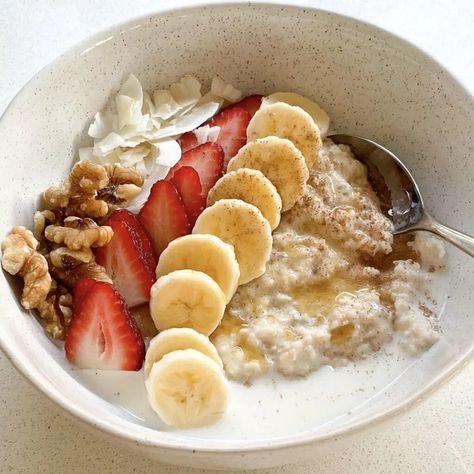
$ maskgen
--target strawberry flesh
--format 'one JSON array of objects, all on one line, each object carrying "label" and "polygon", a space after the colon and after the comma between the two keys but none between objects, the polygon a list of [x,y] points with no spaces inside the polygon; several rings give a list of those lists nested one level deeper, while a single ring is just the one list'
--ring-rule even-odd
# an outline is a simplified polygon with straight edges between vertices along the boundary
[{"label": "strawberry flesh", "polygon": [[224,155],[222,147],[218,143],[209,142],[198,146],[184,153],[178,162],[169,172],[166,178],[168,180],[173,180],[174,174],[181,168],[185,166],[193,168],[198,174],[201,185],[203,198],[205,199],[209,191],[223,174],[223,163]]},{"label": "strawberry flesh", "polygon": [[136,215],[129,211],[125,209],[117,209],[109,216],[108,220],[124,221],[132,227],[138,234],[140,238],[145,254],[151,256],[152,261],[150,266],[156,267],[157,261],[153,247],[150,239],[147,233]]},{"label": "strawberry flesh", "polygon": [[216,142],[221,146],[224,152],[224,171],[227,167],[227,165],[231,158],[235,156],[241,147],[245,145],[247,141],[246,133],[251,117],[250,113],[246,110],[239,107],[233,106],[225,109],[220,113],[212,118],[209,123],[210,126],[217,126],[221,128]]},{"label": "strawberry flesh", "polygon": [[178,142],[181,148],[182,153],[186,153],[185,152],[198,146],[197,138],[193,131],[191,131],[183,134],[178,140]]},{"label": "strawberry flesh", "polygon": [[88,369],[121,370],[133,371],[141,368],[145,353],[145,345],[142,337],[133,318],[130,313],[126,304],[119,294],[110,284],[84,277],[76,285],[73,304],[74,308],[73,317],[66,336],[65,347],[66,356],[68,360],[80,368]]},{"label": "strawberry flesh", "polygon": [[89,292],[93,287],[97,280],[87,277],[81,277],[75,284],[73,288],[73,311],[75,312],[79,310],[79,306],[82,301],[85,301],[87,296]]},{"label": "strawberry flesh", "polygon": [[250,115],[252,117],[260,107],[262,102],[263,96],[261,95],[250,95],[241,100],[240,101],[230,105],[223,110],[227,111],[233,108],[239,107],[247,111]]},{"label": "strawberry flesh", "polygon": [[171,241],[179,237],[190,233],[190,225],[182,199],[172,182],[167,180],[159,180],[153,185],[148,199],[138,214],[138,219],[145,229],[151,240],[155,253],[158,257]]},{"label": "strawberry flesh", "polygon": [[149,240],[143,230],[137,231],[136,222],[132,226],[125,220],[120,220],[116,217],[109,219],[104,223],[113,229],[114,235],[108,244],[96,250],[96,262],[103,266],[113,282],[114,286],[121,295],[129,307],[134,307],[150,301],[150,290],[155,280],[156,259]]},{"label": "strawberry flesh", "polygon": [[176,171],[173,176],[172,181],[182,198],[191,227],[192,228],[197,218],[203,210],[205,206],[205,201],[202,194],[202,189],[198,173],[195,169],[189,166],[183,166]]}]

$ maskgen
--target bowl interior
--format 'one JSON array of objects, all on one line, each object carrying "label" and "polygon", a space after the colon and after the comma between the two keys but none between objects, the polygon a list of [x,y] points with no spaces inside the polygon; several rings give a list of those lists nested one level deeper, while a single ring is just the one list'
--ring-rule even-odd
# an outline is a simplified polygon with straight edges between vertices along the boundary
[{"label": "bowl interior", "polygon": [[[40,192],[65,177],[76,155],[77,146],[89,144],[85,131],[92,117],[100,109],[129,73],[135,73],[147,90],[166,86],[186,73],[197,75],[207,87],[213,75],[219,75],[247,93],[268,93],[279,90],[297,91],[316,100],[331,115],[332,131],[366,136],[383,144],[401,157],[419,182],[428,209],[442,221],[473,234],[474,228],[472,141],[468,130],[474,122],[472,98],[438,65],[407,43],[371,26],[327,12],[291,7],[243,4],[194,8],[166,13],[135,21],[97,36],[66,54],[32,79],[7,110],[0,124],[0,193],[4,204],[0,219],[0,236],[4,236],[14,224],[31,225]],[[4,350],[21,371],[52,398],[79,416],[104,429],[144,443],[199,448],[210,446],[198,435],[153,429],[119,406],[98,396],[66,362],[60,349],[46,337],[37,321],[22,311],[15,295],[15,283],[9,278],[0,278],[0,298],[1,302],[0,339]],[[433,386],[472,351],[474,326],[472,315],[474,276],[473,262],[456,251],[450,251],[449,293],[441,320],[443,337],[430,351],[404,367],[397,380],[342,416],[320,426],[297,426],[289,432],[276,430],[277,435],[257,439],[241,436],[240,447],[296,442],[306,439],[332,436],[355,428],[401,407]],[[235,446],[235,442],[211,435],[215,449]],[[282,389],[291,391],[288,385],[281,385]]]}]

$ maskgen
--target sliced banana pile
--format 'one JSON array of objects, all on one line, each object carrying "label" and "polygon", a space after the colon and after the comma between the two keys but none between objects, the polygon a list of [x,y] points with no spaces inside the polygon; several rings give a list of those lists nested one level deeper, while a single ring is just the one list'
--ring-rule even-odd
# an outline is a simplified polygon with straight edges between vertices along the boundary
[{"label": "sliced banana pile", "polygon": [[146,356],[145,363],[146,388],[149,402],[153,409],[166,424],[179,428],[189,428],[203,426],[217,422],[222,416],[226,410],[228,397],[228,386],[223,370],[222,362],[214,346],[207,337],[191,328],[175,328],[164,331],[151,340]]},{"label": "sliced banana pile", "polygon": [[214,235],[207,235],[191,234],[176,239],[170,243],[161,255],[156,270],[156,276],[159,278],[172,272],[178,270],[189,269],[205,273],[215,280],[226,297],[226,304],[230,301],[234,294],[237,288],[240,275],[239,265],[236,258],[233,246],[224,242],[224,241]]},{"label": "sliced banana pile", "polygon": [[250,282],[263,274],[272,250],[272,231],[279,225],[282,213],[292,208],[304,194],[310,166],[318,166],[321,143],[321,133],[325,134],[329,124],[329,117],[318,105],[306,98],[293,93],[277,93],[266,97],[250,122],[247,131],[248,142],[228,164],[227,172],[209,192],[206,208],[197,219],[191,234],[172,241],[161,255],[156,270],[157,280],[151,289],[150,312],[156,327],[161,332],[151,342],[146,355],[145,364],[146,387],[150,405],[165,423],[179,428],[198,427],[216,422],[226,410],[228,390],[222,362],[214,346],[207,337],[217,328],[223,317],[226,305],[231,300],[239,285]]}]

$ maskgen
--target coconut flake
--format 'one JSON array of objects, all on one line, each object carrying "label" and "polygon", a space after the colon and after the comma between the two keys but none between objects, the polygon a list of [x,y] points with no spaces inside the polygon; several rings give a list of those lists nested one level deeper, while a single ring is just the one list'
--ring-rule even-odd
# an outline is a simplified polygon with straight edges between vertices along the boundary
[{"label": "coconut flake", "polygon": [[120,165],[127,167],[132,167],[146,158],[150,152],[150,147],[146,144],[142,144],[132,148],[127,149],[120,153],[119,155]]},{"label": "coconut flake", "polygon": [[109,154],[113,151],[118,148],[127,147],[134,147],[145,141],[145,137],[138,137],[125,139],[117,133],[113,132],[101,140],[95,142],[94,147],[93,154],[98,157],[104,157]]},{"label": "coconut flake", "polygon": [[157,164],[170,167],[170,168],[178,162],[181,157],[181,148],[176,140],[172,139],[166,139],[161,141],[150,144],[158,151],[156,152],[157,158]]},{"label": "coconut flake", "polygon": [[201,97],[201,85],[199,81],[194,77],[190,75],[186,75],[177,82],[173,83],[170,87],[170,92],[174,100],[178,103],[183,107],[188,106],[192,104],[196,104]]},{"label": "coconut flake", "polygon": [[93,138],[101,139],[105,137],[112,131],[118,128],[118,123],[116,115],[110,112],[106,112],[104,113],[98,112],[94,117],[93,121],[89,127],[88,132],[89,136]]},{"label": "coconut flake", "polygon": [[118,94],[115,99],[118,121],[118,128],[119,130],[128,125],[136,125],[142,121],[143,93],[142,87],[135,75],[131,74],[127,80],[122,86]]},{"label": "coconut flake", "polygon": [[219,126],[210,127],[209,125],[204,125],[194,130],[193,132],[196,137],[197,141],[197,146],[208,142],[215,142],[219,136],[220,128]]},{"label": "coconut flake", "polygon": [[210,102],[199,107],[195,107],[187,114],[177,118],[168,125],[163,126],[160,130],[150,132],[145,135],[149,140],[153,140],[177,136],[189,131],[193,130],[210,118],[218,111],[220,104],[216,102]]},{"label": "coconut flake", "polygon": [[212,81],[211,86],[211,93],[228,101],[232,103],[237,101],[242,97],[242,92],[232,86],[232,84],[226,82],[219,77],[215,76]]},{"label": "coconut flake", "polygon": [[145,158],[136,164],[135,168],[144,176],[144,184],[140,193],[131,201],[127,207],[132,212],[138,212],[146,201],[149,195],[151,188],[155,182],[166,177],[169,171],[179,160],[181,156],[181,148],[176,140],[167,139],[158,142],[149,144],[149,152]]}]

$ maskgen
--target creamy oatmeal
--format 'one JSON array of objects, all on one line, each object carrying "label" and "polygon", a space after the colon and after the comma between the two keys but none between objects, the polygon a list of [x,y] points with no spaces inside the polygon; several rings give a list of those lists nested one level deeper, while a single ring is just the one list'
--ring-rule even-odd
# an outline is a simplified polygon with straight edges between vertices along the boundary
[{"label": "creamy oatmeal", "polygon": [[391,221],[382,214],[380,202],[370,186],[364,165],[354,159],[347,147],[326,140],[321,151],[322,166],[311,170],[305,195],[291,210],[283,214],[281,222],[273,235],[273,249],[265,274],[258,279],[240,287],[230,303],[221,326],[212,337],[230,377],[246,383],[272,369],[290,376],[304,376],[326,364],[337,366],[369,355],[391,340],[395,331],[401,331],[401,345],[410,355],[428,349],[439,337],[435,316],[436,309],[430,301],[430,273],[444,268],[445,251],[441,242],[430,235],[419,233],[414,237],[393,237]]}]

